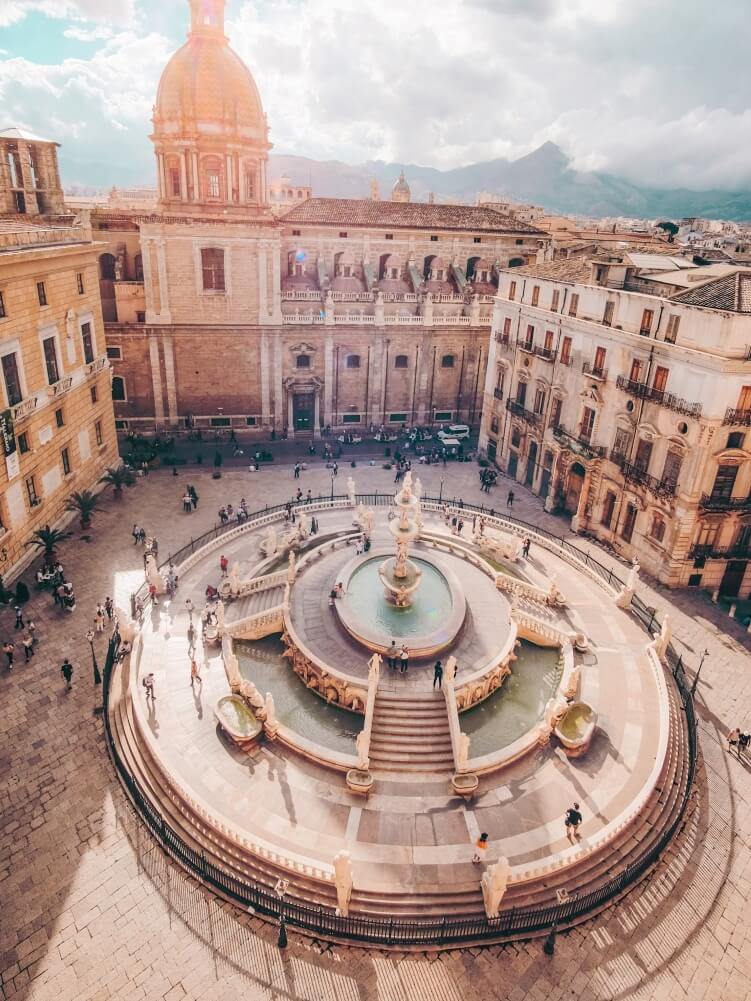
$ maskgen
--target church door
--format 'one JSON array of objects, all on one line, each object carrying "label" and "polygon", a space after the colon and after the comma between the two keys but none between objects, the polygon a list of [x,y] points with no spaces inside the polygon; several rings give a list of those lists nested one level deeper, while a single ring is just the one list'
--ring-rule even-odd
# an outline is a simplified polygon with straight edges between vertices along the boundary
[{"label": "church door", "polygon": [[303,394],[295,394],[293,398],[293,415],[294,429],[297,431],[313,430],[314,412],[314,393],[305,393]]}]

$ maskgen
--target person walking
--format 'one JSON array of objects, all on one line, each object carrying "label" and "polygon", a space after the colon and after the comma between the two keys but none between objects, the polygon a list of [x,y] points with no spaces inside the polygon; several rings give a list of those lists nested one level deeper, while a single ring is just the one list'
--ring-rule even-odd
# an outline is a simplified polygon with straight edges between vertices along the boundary
[{"label": "person walking", "polygon": [[191,623],[192,623],[193,605],[191,598],[187,598],[185,602],[185,606],[187,611],[188,611]]},{"label": "person walking", "polygon": [[70,691],[72,688],[73,667],[67,658],[65,658],[60,670],[66,684],[66,691]]},{"label": "person walking", "polygon": [[188,490],[190,497],[193,510],[197,509],[199,497],[193,485],[189,485]]},{"label": "person walking", "polygon": [[406,644],[403,644],[401,648],[399,656],[400,658],[400,673],[404,674],[407,672],[409,664],[409,650]]},{"label": "person walking", "polygon": [[192,501],[190,493],[186,490],[182,498],[183,506],[184,513],[191,513],[193,509],[192,505]]},{"label": "person walking", "polygon": [[294,478],[299,480],[300,476],[300,464],[296,462],[294,466]]},{"label": "person walking", "polygon": [[228,561],[227,557],[223,554],[220,559],[220,569],[222,577],[226,577],[228,573]]},{"label": "person walking", "polygon": [[152,582],[149,586],[149,592],[150,600],[153,606],[158,605],[157,586]]},{"label": "person walking", "polygon": [[114,609],[114,603],[111,597],[107,595],[104,605],[105,611],[107,616],[110,621],[113,619]]},{"label": "person walking", "polygon": [[338,476],[338,464],[336,461],[333,463],[332,472],[334,477]]},{"label": "person walking", "polygon": [[531,540],[529,537],[525,537],[523,541],[522,548],[522,552],[524,559],[528,559],[531,545]]},{"label": "person walking", "polygon": [[390,646],[386,649],[386,657],[389,669],[395,670],[397,666],[397,659],[399,655],[399,649],[392,638]]},{"label": "person walking", "polygon": [[189,654],[193,654],[195,650],[196,631],[192,621],[191,619],[187,633],[188,642],[189,646]]},{"label": "person walking", "polygon": [[101,633],[104,631],[105,612],[102,604],[98,603],[95,614],[95,626],[96,632]]},{"label": "person walking", "polygon": [[154,673],[149,673],[143,680],[143,685],[145,689],[147,703],[150,698],[153,704],[156,701],[154,691]]},{"label": "person walking", "polygon": [[14,661],[14,644],[8,640],[3,646],[3,652],[7,659],[7,666],[8,670],[12,670]]},{"label": "person walking", "polygon": [[574,802],[573,806],[567,810],[564,820],[567,837],[571,840],[575,839],[579,840],[581,836],[579,835],[578,831],[583,819],[579,809],[579,802]]},{"label": "person walking", "polygon": [[507,496],[507,508],[510,510],[513,506],[515,496],[513,490],[509,490]]},{"label": "person walking", "polygon": [[734,748],[739,755],[739,750],[740,730],[736,727],[731,730],[727,735],[728,751],[731,752]]},{"label": "person walking", "polygon": [[134,524],[132,530],[132,534],[134,541],[134,545],[138,544],[140,540],[140,530],[136,523]]},{"label": "person walking", "polygon": [[308,489],[306,496],[306,504],[311,504],[312,502],[312,493],[311,489]]},{"label": "person walking", "polygon": [[434,670],[433,689],[437,684],[440,690],[442,686],[443,668],[442,664],[439,659],[434,666]]},{"label": "person walking", "polygon": [[472,859],[472,863],[479,864],[485,861],[488,844],[488,833],[482,832],[475,845],[475,850]]},{"label": "person walking", "polygon": [[197,680],[202,686],[202,679],[199,672],[199,668],[196,660],[193,657],[191,660],[191,679],[190,684],[193,689]]},{"label": "person walking", "polygon": [[23,634],[22,642],[24,650],[26,664],[34,656],[34,642],[32,634],[28,629]]},{"label": "person walking", "polygon": [[745,732],[741,732],[739,735],[738,749],[738,753],[739,759],[742,751],[744,755],[747,751],[751,742],[751,735]]},{"label": "person walking", "polygon": [[15,624],[15,629],[20,629],[24,628],[24,623],[22,610],[20,606],[18,604],[14,607],[15,617],[16,615]]}]

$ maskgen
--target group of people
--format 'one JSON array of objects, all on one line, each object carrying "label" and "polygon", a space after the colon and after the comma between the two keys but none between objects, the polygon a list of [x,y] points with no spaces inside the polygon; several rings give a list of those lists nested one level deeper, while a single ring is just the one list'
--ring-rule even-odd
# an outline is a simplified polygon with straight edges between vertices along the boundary
[{"label": "group of people", "polygon": [[184,513],[192,513],[198,506],[199,497],[193,485],[188,484],[182,497],[183,509]]},{"label": "group of people", "polygon": [[497,472],[488,468],[480,470],[479,475],[481,486],[481,492],[490,493],[491,488],[495,485],[497,478]]},{"label": "group of people", "polygon": [[741,730],[737,726],[729,732],[727,737],[728,745],[728,751],[735,751],[740,760],[741,753],[746,754],[751,746],[751,734]]},{"label": "group of people", "polygon": [[[34,649],[37,642],[36,631],[36,626],[31,618],[24,619],[23,609],[17,604],[14,608],[15,616],[15,630],[23,629],[22,646],[27,664],[34,655]],[[8,671],[13,669],[15,654],[15,645],[9,638],[3,646],[3,652],[6,656]]]},{"label": "group of people", "polygon": [[218,511],[218,516],[221,523],[226,524],[235,518],[238,524],[243,524],[249,517],[249,513],[246,500],[243,496],[236,510],[231,503],[221,506]]},{"label": "group of people", "polygon": [[389,669],[394,671],[398,670],[399,674],[405,674],[409,666],[409,657],[410,655],[408,646],[404,643],[399,647],[392,638],[385,655]]}]

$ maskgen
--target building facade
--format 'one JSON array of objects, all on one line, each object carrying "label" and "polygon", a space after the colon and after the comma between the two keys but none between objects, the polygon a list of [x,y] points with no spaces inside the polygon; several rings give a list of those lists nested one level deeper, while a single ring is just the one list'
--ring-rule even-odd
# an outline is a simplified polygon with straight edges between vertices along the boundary
[{"label": "building facade", "polygon": [[91,220],[99,238],[109,244],[100,257],[102,296],[119,428],[148,431],[155,428],[226,427],[293,435],[319,435],[322,430],[458,420],[479,424],[493,298],[501,268],[536,260],[548,238],[530,225],[486,208],[413,203],[406,180],[400,177],[389,201],[310,198],[306,195],[280,216],[275,213],[266,176],[270,134],[255,82],[224,36],[222,0],[193,1],[189,41],[170,60],[160,82],[153,119],[160,201],[156,213],[97,210]]},{"label": "building facade", "polygon": [[720,276],[685,259],[657,253],[607,253],[601,256],[557,261],[503,273],[494,312],[480,444],[492,461],[545,499],[547,509],[570,512],[574,530],[593,534],[670,586],[698,586],[747,597],[751,586],[751,336],[751,272],[734,269]]}]

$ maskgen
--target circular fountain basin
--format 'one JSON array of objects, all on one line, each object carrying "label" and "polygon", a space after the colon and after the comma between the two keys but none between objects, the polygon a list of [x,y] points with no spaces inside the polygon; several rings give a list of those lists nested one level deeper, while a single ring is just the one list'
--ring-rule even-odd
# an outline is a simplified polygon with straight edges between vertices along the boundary
[{"label": "circular fountain basin", "polygon": [[594,733],[597,721],[597,714],[587,703],[577,702],[570,705],[565,715],[555,730],[555,734],[568,756],[575,757],[583,753],[588,749]]},{"label": "circular fountain basin", "polygon": [[370,650],[384,653],[393,639],[397,644],[406,643],[412,658],[427,658],[433,656],[453,642],[462,627],[466,612],[466,602],[463,592],[451,571],[431,559],[410,555],[410,561],[420,573],[419,587],[412,593],[410,606],[401,609],[385,599],[381,575],[384,557],[392,555],[386,550],[355,558],[345,565],[338,578],[344,584],[345,596],[335,602],[335,608],[342,625],[353,638]]}]

